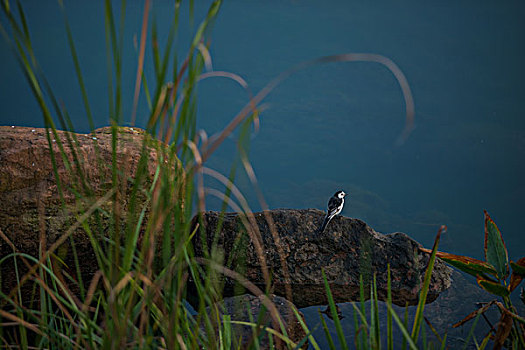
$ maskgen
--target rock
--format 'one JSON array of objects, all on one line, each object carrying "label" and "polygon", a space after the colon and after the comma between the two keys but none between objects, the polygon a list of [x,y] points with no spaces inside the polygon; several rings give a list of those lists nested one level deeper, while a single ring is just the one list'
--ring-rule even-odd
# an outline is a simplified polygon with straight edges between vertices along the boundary
[{"label": "rock", "polygon": [[[0,258],[17,251],[39,257],[40,246],[48,248],[76,222],[77,215],[112,188],[111,164],[112,160],[111,128],[101,128],[88,135],[58,131],[57,135],[50,134],[50,142],[55,152],[56,169],[60,180],[65,205],[63,206],[55,176],[46,130],[21,127],[0,126],[0,234]],[[270,214],[275,224],[287,270],[282,269],[278,251],[263,213],[254,213],[256,225],[261,232],[265,258],[274,282],[275,294],[285,295],[286,286],[294,292],[287,298],[300,307],[327,303],[321,272],[325,270],[336,301],[355,300],[358,294],[359,274],[363,273],[367,281],[376,272],[379,296],[384,297],[386,293],[386,263],[391,263],[394,303],[417,303],[417,297],[428,256],[417,252],[418,243],[401,233],[383,235],[375,232],[362,221],[340,217],[334,218],[322,236],[314,234],[324,214],[317,210],[272,210]],[[237,214],[227,214],[219,237],[228,265],[261,287],[264,283],[260,262],[253,245],[243,229]],[[146,135],[142,129],[118,128],[117,160],[118,168],[131,178],[135,176]],[[98,268],[89,238],[81,227],[72,233],[84,284],[88,285],[91,278]],[[448,268],[438,261],[433,275],[429,300],[433,299],[450,284]],[[12,259],[6,259],[0,267],[2,292],[9,293],[17,282]],[[219,214],[210,212],[204,215],[203,228],[210,246],[213,241],[213,233],[218,224]],[[65,245],[54,253],[70,268],[69,275],[76,277],[75,260],[72,249]],[[155,147],[147,148],[148,159],[146,173],[150,179],[155,172],[157,161]],[[127,193],[130,183],[123,182],[124,186],[119,201],[124,216],[127,210]],[[65,158],[71,161],[76,157],[79,161],[71,171],[67,169],[59,152],[59,142],[64,150]],[[109,226],[109,218],[103,218],[95,235],[102,240]],[[198,256],[205,256],[199,233],[195,238],[195,249]],[[78,186],[77,167],[83,171],[84,187]],[[235,239],[239,232],[244,232],[238,249],[234,249]],[[23,261],[18,261],[20,275],[25,273]],[[147,145],[155,145],[155,141],[148,138]],[[77,198],[76,193],[82,193],[82,199]],[[28,284],[27,296],[32,295]],[[104,205],[112,206],[111,201]]]},{"label": "rock", "polygon": [[[428,260],[429,254],[420,252],[418,243],[403,233],[382,234],[375,231],[361,220],[338,216],[333,219],[321,235],[315,233],[324,218],[324,212],[314,209],[297,210],[293,209],[278,209],[267,211],[275,225],[275,230],[281,245],[276,245],[264,212],[254,213],[254,219],[262,239],[263,255],[271,275],[275,294],[285,296],[300,308],[315,305],[326,305],[327,301],[322,272],[324,270],[336,302],[358,301],[360,273],[364,276],[365,288],[376,274],[378,296],[382,300],[386,300],[387,288],[387,263],[391,266],[393,302],[398,305],[413,305],[417,303]],[[252,282],[260,286],[264,285],[264,278],[261,266],[261,258],[239,215],[235,213],[228,213],[223,216],[220,232],[216,238],[227,267],[239,272]],[[209,256],[206,247],[212,246],[221,216],[218,212],[205,212],[202,216],[200,233],[195,234],[194,247],[197,256]],[[441,261],[437,259],[433,272],[427,302],[435,300],[439,294],[448,288],[451,282],[450,276],[452,270]],[[226,280],[225,289],[226,295],[234,295],[234,281]],[[279,251],[282,252],[286,266],[282,266]],[[292,296],[286,294],[287,287],[292,290]],[[193,226],[199,221],[196,216],[193,221]],[[370,292],[365,292],[365,296],[369,296]]]},{"label": "rock", "polygon": [[[107,193],[111,187],[112,137],[110,127],[98,129],[92,134],[77,134],[58,131],[58,137],[50,134],[66,206],[63,208],[55,176],[46,130],[37,128],[0,126],[0,204],[0,230],[11,243],[0,237],[0,258],[13,253],[13,249],[37,257],[41,245],[48,248],[76,221],[76,214],[81,206],[89,206],[91,202]],[[143,130],[131,128],[118,128],[119,136],[117,147],[117,160],[119,168],[133,177],[137,169],[145,134]],[[80,228],[72,233],[81,270],[87,284],[98,267],[89,239],[84,230]],[[84,200],[77,200],[71,187],[80,182],[71,177],[78,172],[67,170],[61,157],[58,144],[59,140],[63,146],[64,153],[70,162],[74,159],[74,149],[85,178],[86,188],[75,189],[83,195]],[[16,277],[12,259],[8,259],[0,267],[3,293],[9,292],[16,284]],[[72,270],[70,274],[76,277],[74,259],[71,249],[62,249],[58,254]],[[155,172],[156,154],[150,149],[147,173],[151,176]],[[121,196],[123,213],[127,207],[126,196]],[[26,271],[23,263],[19,259],[18,264],[22,274]],[[68,143],[67,137],[73,138],[74,142]]]},{"label": "rock", "polygon": [[[263,304],[261,298],[248,294],[244,294],[239,296],[229,297],[215,304],[219,313],[221,321],[224,314],[230,315],[232,321],[253,322],[250,320],[261,320],[260,324],[264,325],[273,329],[283,334],[278,324],[274,325],[267,308]],[[274,295],[270,295],[270,300],[275,306],[283,321],[288,337],[296,344],[303,340],[306,334],[301,326],[294,313],[292,308],[295,307],[292,303],[284,298]],[[232,324],[232,349],[242,348],[247,349],[253,340],[253,327],[244,325]],[[269,333],[265,331],[259,334],[259,344],[261,349],[270,349],[269,342]],[[273,340],[276,349],[289,349],[284,343],[280,343],[275,336]],[[212,311],[208,306],[207,311],[210,315],[212,319],[217,319],[216,315],[212,314]],[[305,349],[309,346],[307,340],[301,348]],[[300,311],[300,316],[304,319],[304,317]],[[240,344],[236,343],[240,340]]]}]

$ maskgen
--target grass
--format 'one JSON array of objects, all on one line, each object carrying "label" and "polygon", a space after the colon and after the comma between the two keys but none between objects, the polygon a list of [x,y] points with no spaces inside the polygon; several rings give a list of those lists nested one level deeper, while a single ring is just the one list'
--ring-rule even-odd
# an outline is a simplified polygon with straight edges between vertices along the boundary
[{"label": "grass", "polygon": [[[111,157],[105,160],[96,137],[91,140],[97,156],[96,166],[107,187],[96,187],[88,181],[83,158],[66,107],[60,104],[39,65],[34,53],[28,24],[20,1],[3,0],[1,5],[7,23],[1,23],[0,30],[10,46],[42,111],[61,205],[75,220],[51,246],[41,243],[36,257],[20,252],[4,234],[1,238],[11,246],[12,253],[1,258],[0,264],[12,263],[17,274],[17,288],[1,296],[0,339],[4,347],[37,348],[100,348],[109,349],[134,348],[229,349],[239,342],[232,326],[242,322],[210,312],[222,298],[221,276],[232,278],[252,293],[260,297],[271,318],[271,329],[261,316],[241,324],[253,327],[251,347],[257,349],[265,336],[271,344],[291,349],[307,344],[320,350],[318,341],[295,309],[295,314],[306,335],[303,339],[293,340],[287,335],[283,319],[268,296],[272,283],[263,252],[262,241],[248,204],[234,184],[235,174],[242,170],[246,172],[259,197],[262,208],[267,208],[247,156],[251,129],[258,124],[258,105],[283,80],[297,71],[313,65],[335,62],[371,61],[382,64],[391,70],[400,84],[405,98],[407,113],[406,127],[400,138],[401,143],[412,129],[414,109],[409,86],[403,74],[391,60],[375,54],[350,54],[329,56],[301,63],[275,78],[249,101],[220,133],[210,137],[196,130],[197,85],[200,80],[217,76],[231,78],[246,87],[244,80],[233,73],[209,71],[210,57],[206,43],[209,29],[218,14],[222,1],[214,0],[196,30],[182,62],[178,62],[178,49],[175,45],[182,2],[175,1],[172,24],[164,46],[159,42],[155,20],[151,24],[151,41],[148,46],[148,30],[151,7],[150,1],[145,0],[131,117],[123,116],[122,69],[126,1],[121,1],[119,17],[115,15],[114,1],[104,0],[108,75]],[[205,197],[212,195],[223,200],[223,212],[230,208],[243,214],[243,223],[257,250],[266,283],[266,290],[261,290],[238,273],[225,268],[221,252],[213,244],[204,257],[196,257],[191,243],[194,236],[203,234],[202,225],[191,230],[192,215],[205,209]],[[379,349],[382,343],[375,279],[370,288],[371,309],[370,320],[366,318],[364,288],[365,282],[361,280],[361,299],[359,305],[354,304],[355,344],[358,349]],[[392,329],[396,326],[402,333],[404,342],[412,349],[418,348],[424,305],[439,239],[439,233],[431,257],[412,330],[392,309],[390,289],[388,295],[387,349],[395,348]],[[132,170],[126,154],[120,153],[121,126],[126,121],[134,125],[141,92],[145,97],[150,110],[138,162]],[[237,158],[228,177],[206,167],[206,161],[235,129],[239,129]],[[93,134],[95,126],[75,44],[64,6],[60,1],[64,14],[65,29],[85,112]],[[88,280],[81,272],[77,249],[77,231],[87,237],[95,256],[96,273]],[[349,348],[328,284],[325,277],[326,290],[340,348]],[[144,73],[146,47],[152,50],[154,79],[148,82]],[[192,313],[185,302],[190,281],[195,285],[196,314]],[[204,187],[204,177],[213,177],[225,186],[222,190]],[[329,348],[337,348],[326,322],[321,316],[321,321]],[[152,149],[158,158],[152,175],[148,170]],[[59,163],[67,169],[71,180],[65,181],[59,175]],[[67,254],[73,255],[73,266],[66,270],[64,259]],[[269,216],[268,223],[277,242],[279,237]],[[28,289],[33,291],[29,303],[21,292]],[[284,253],[279,254],[285,271]]]},{"label": "grass", "polygon": [[[353,303],[354,328],[356,332],[354,336],[354,348],[359,349],[381,349],[384,343],[387,349],[399,348],[400,344],[402,349],[406,349],[408,344],[409,349],[431,348],[435,345],[428,341],[424,332],[423,341],[419,343],[419,331],[424,330],[423,311],[429,287],[429,281],[434,265],[440,235],[445,228],[443,226],[438,232],[425,274],[425,280],[419,295],[420,299],[412,326],[412,333],[408,328],[406,313],[403,322],[392,307],[391,292],[390,266],[388,266],[387,275],[388,294],[386,303],[387,313],[386,337],[382,337],[379,320],[378,298],[375,275],[370,286],[369,319],[366,316],[364,292],[361,292],[359,304]],[[323,273],[332,320],[333,318],[340,349],[349,349],[348,345],[326,277]],[[325,334],[330,349],[336,349],[335,343],[321,314],[320,316]],[[402,334],[402,340],[396,342],[393,336],[393,322]],[[446,343],[446,335],[443,339],[438,338],[438,347],[444,347]],[[361,291],[365,286],[361,278]]]}]

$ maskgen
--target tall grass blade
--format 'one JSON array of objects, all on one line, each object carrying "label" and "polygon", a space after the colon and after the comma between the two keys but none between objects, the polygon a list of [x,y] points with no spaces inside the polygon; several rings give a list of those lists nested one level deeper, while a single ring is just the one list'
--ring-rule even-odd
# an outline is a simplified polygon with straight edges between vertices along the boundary
[{"label": "tall grass blade", "polygon": [[[390,308],[387,308],[387,349],[389,350],[393,350],[394,346],[393,334],[392,321],[392,317],[391,313]],[[387,267],[387,304],[391,306],[392,306],[391,282],[391,272],[390,265],[388,262]]]},{"label": "tall grass blade", "polygon": [[68,19],[62,2],[61,6],[63,14],[67,37],[71,55],[73,60],[74,65],[78,83],[81,90],[82,97],[84,106],[89,123],[90,131],[93,132],[95,127],[91,110],[84,81],[80,66],[76,49],[75,44]]},{"label": "tall grass blade", "polygon": [[330,331],[324,319],[323,315],[319,309],[318,312],[323,328],[325,335],[325,339],[328,343],[328,345],[331,350],[335,350],[336,348],[332,337],[330,333]]},{"label": "tall grass blade", "polygon": [[[365,294],[363,276],[364,275],[360,274],[360,310],[362,325],[359,327],[364,327],[364,329],[368,331],[368,325],[366,321],[366,317],[363,315],[366,315],[365,304]],[[362,346],[366,346],[366,332],[361,331],[360,334],[361,342],[360,342]],[[359,310],[354,307],[354,310],[360,311]]]},{"label": "tall grass blade", "polygon": [[[405,306],[403,320],[403,326],[406,328],[404,329],[408,329],[408,302]],[[407,341],[405,337],[404,336],[402,340],[402,344],[401,348],[404,350],[406,350],[407,345]]]},{"label": "tall grass blade", "polygon": [[[320,348],[318,344],[312,334],[313,330],[311,332],[308,328],[306,324],[296,308],[292,306],[292,310],[297,320],[300,324],[306,335],[305,337],[309,342],[315,350],[320,350]],[[299,348],[303,345],[299,342],[298,346]]]},{"label": "tall grass blade", "polygon": [[394,320],[397,323],[398,327],[403,335],[403,338],[408,344],[411,350],[417,350],[418,348],[416,344],[409,333],[407,329],[403,323],[399,318],[393,309],[392,306],[387,304],[387,308],[389,309]]},{"label": "tall grass blade", "polygon": [[447,334],[445,334],[441,340],[441,345],[440,350],[444,350],[446,347]]},{"label": "tall grass blade", "polygon": [[374,272],[373,285],[371,289],[372,291],[371,306],[372,304],[371,317],[373,319],[372,326],[371,335],[373,332],[373,338],[372,346],[377,349],[381,349],[381,338],[380,333],[379,316],[378,299],[376,279],[376,275]]},{"label": "tall grass blade", "polygon": [[323,268],[322,274],[328,301],[329,302],[330,310],[334,323],[340,344],[342,349],[349,349],[345,339],[340,320],[339,319],[337,311],[335,304],[325,273]]},{"label": "tall grass blade", "polygon": [[225,337],[224,342],[224,349],[230,349],[232,345],[232,331],[231,320],[231,316],[225,314],[224,316],[223,314],[224,333]]},{"label": "tall grass blade", "polygon": [[470,340],[474,334],[475,329],[478,321],[481,315],[482,314],[478,314],[474,320],[474,321],[467,337],[462,348],[462,350],[464,350],[468,347]]},{"label": "tall grass blade", "polygon": [[441,226],[436,236],[425,274],[423,285],[421,290],[419,294],[419,301],[415,317],[411,335],[414,342],[418,342],[419,333],[423,319],[423,312],[428,292],[430,286],[430,282],[434,265],[436,259],[436,255],[441,234],[446,231],[446,226]]},{"label": "tall grass blade", "polygon": [[[137,70],[133,102],[131,120],[131,125],[134,126],[135,122],[136,115],[141,84],[141,80],[143,76],[144,64],[145,51],[146,43],[148,22],[150,5],[150,0],[145,0],[144,4],[142,28],[141,32],[139,57]],[[155,42],[153,46],[157,46]]]}]

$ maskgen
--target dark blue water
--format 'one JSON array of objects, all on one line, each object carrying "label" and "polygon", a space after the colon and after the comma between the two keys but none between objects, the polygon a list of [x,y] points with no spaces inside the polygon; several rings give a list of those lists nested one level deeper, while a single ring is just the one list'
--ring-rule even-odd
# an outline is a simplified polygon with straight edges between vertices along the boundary
[{"label": "dark blue water", "polygon": [[[394,144],[404,127],[405,107],[400,87],[390,72],[378,63],[339,63],[312,67],[297,73],[277,87],[265,101],[267,107],[261,116],[261,130],[251,142],[250,156],[262,190],[270,207],[325,208],[327,199],[339,188],[350,194],[342,214],[362,219],[381,232],[403,231],[429,247],[440,224],[448,224],[449,231],[442,239],[440,249],[455,253],[483,257],[483,209],[487,209],[503,233],[510,255],[515,260],[525,255],[522,220],[525,194],[525,66],[525,3],[518,1],[454,1],[428,2],[409,0],[364,2],[336,1],[229,1],[224,4],[212,32],[211,51],[214,69],[234,72],[245,78],[253,92],[257,92],[275,76],[299,62],[326,55],[354,52],[369,52],[385,55],[398,64],[410,83],[416,105],[415,130],[401,146]],[[66,105],[78,131],[89,130],[67,45],[62,16],[55,1],[24,1],[36,55],[56,94]],[[108,97],[104,22],[102,1],[90,2],[76,0],[66,4],[97,128],[108,124]],[[41,113],[18,66],[5,42],[0,39],[0,125],[44,126]],[[199,124],[209,135],[221,130],[247,101],[248,94],[232,81],[212,78],[199,84]],[[142,6],[133,0],[128,6],[123,52],[124,121],[129,123],[138,54],[133,44],[133,35],[140,35]],[[195,23],[191,26],[187,9],[182,12],[178,47],[182,58],[191,35],[205,13],[206,3],[200,2],[195,7]],[[172,1],[155,1],[154,12],[161,40],[165,39],[171,21]],[[231,137],[207,165],[228,174],[236,141]],[[240,174],[237,182],[256,211],[260,208],[248,179]],[[317,307],[303,309],[310,327],[318,324]],[[143,127],[148,113],[143,92],[138,115],[138,124]],[[351,327],[351,306],[345,305],[345,327]],[[153,81],[151,55],[148,54],[148,80]],[[319,327],[315,334],[319,342],[324,338]],[[210,198],[209,207],[216,208],[217,202]]]},{"label": "dark blue water", "polygon": [[[525,3],[518,1],[446,1],[435,3],[408,0],[395,2],[305,1],[231,1],[224,4],[212,32],[211,51],[214,69],[235,72],[248,82],[253,92],[259,91],[270,79],[298,62],[326,55],[353,52],[369,52],[385,55],[398,64],[410,83],[416,106],[415,129],[403,145],[394,144],[404,126],[405,108],[401,90],[390,71],[376,63],[339,63],[312,67],[297,73],[277,87],[265,101],[267,109],[261,114],[261,132],[252,140],[250,156],[261,187],[270,207],[325,208],[327,199],[338,189],[345,189],[350,195],[342,214],[362,219],[381,232],[403,231],[429,247],[440,224],[447,224],[449,229],[441,244],[443,250],[483,257],[483,209],[487,209],[502,231],[512,258],[519,259],[525,251],[522,226],[525,170],[525,67]],[[55,2],[24,1],[36,53],[42,68],[58,96],[63,100],[79,131],[89,130],[69,52],[61,14]],[[97,128],[108,124],[107,72],[102,2],[71,1],[66,4]],[[0,43],[0,123],[6,125],[44,126],[41,114],[22,74],[3,39]],[[223,79],[214,79],[201,82],[199,93],[199,126],[211,134],[220,130],[247,101],[247,93],[233,82]],[[124,120],[129,122],[136,69],[137,53],[133,45],[133,34],[140,35],[142,5],[132,1],[128,8],[124,45],[123,88]],[[182,12],[178,44],[182,55],[193,32],[205,13],[205,3],[196,3],[194,27],[189,22],[187,9]],[[156,1],[154,11],[161,38],[165,38],[173,8],[172,1]],[[208,165],[227,174],[236,142],[230,138]],[[137,123],[143,126],[148,114],[143,92]],[[249,198],[255,198],[247,178],[241,175],[238,182]],[[253,210],[261,209],[257,202],[252,199]],[[150,59],[148,71],[153,82]]]}]

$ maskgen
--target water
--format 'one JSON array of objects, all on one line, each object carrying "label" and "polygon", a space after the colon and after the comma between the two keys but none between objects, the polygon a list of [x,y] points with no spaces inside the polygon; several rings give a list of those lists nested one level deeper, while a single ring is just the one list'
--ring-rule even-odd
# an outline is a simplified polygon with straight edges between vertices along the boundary
[{"label": "water", "polygon": [[[488,210],[503,232],[511,256],[520,257],[525,249],[521,225],[525,150],[524,85],[525,40],[524,4],[516,1],[503,4],[497,1],[426,4],[414,1],[367,3],[296,1],[275,2],[231,1],[224,4],[213,30],[211,52],[215,69],[236,72],[248,82],[252,91],[257,92],[273,77],[299,62],[325,55],[352,52],[371,52],[385,55],[396,62],[408,78],[416,103],[416,129],[401,147],[394,143],[404,126],[404,103],[400,89],[392,74],[384,67],[375,63],[341,63],[318,66],[301,71],[282,83],[265,101],[268,107],[261,117],[261,131],[252,142],[251,159],[270,207],[324,208],[328,197],[339,188],[351,193],[343,215],[361,218],[381,232],[403,231],[429,246],[439,225],[446,224],[450,228],[441,248],[482,258],[483,209]],[[57,4],[28,1],[25,5],[37,56],[57,95],[64,100],[79,132],[88,128]],[[107,125],[108,112],[103,11],[101,3],[74,2],[66,5],[75,38],[97,127]],[[2,124],[43,126],[41,115],[19,68],[3,40],[0,44],[0,98]],[[224,79],[203,81],[200,88],[199,124],[210,134],[219,130],[247,101],[247,93],[234,83]],[[124,45],[124,113],[129,121],[137,55],[133,45],[133,35],[139,33],[142,7],[132,1],[126,19],[127,27]],[[158,1],[154,7],[161,38],[165,38],[173,6],[170,1]],[[234,143],[231,139],[209,165],[226,173]],[[186,47],[190,26],[187,16],[182,16],[179,47]],[[143,97],[139,113],[139,124],[144,125],[147,107]],[[203,14],[206,6],[199,2],[195,12],[196,24]],[[253,198],[248,181],[239,179],[240,186]],[[254,199],[254,210],[260,209]]]},{"label": "water", "polygon": [[[261,115],[261,131],[252,141],[250,156],[261,187],[270,207],[315,208],[324,209],[329,196],[341,188],[350,194],[342,215],[363,219],[380,232],[403,231],[429,247],[440,224],[447,224],[449,229],[440,246],[442,250],[483,258],[483,210],[487,209],[503,233],[510,256],[516,260],[525,254],[521,219],[525,194],[525,87],[522,83],[525,79],[525,2],[471,1],[430,3],[409,0],[395,2],[303,1],[229,1],[224,4],[213,30],[211,50],[214,68],[238,73],[256,93],[273,77],[299,62],[325,55],[352,52],[370,52],[385,55],[398,64],[408,79],[415,99],[416,109],[415,129],[403,145],[396,147],[395,142],[404,125],[404,103],[398,83],[386,68],[376,63],[340,63],[313,67],[299,72],[281,84],[265,101],[267,108]],[[53,2],[26,1],[25,5],[37,56],[57,95],[63,99],[79,131],[88,130],[58,6]],[[74,1],[66,4],[76,42],[97,127],[107,125],[107,93],[103,11],[101,3]],[[42,117],[22,74],[5,43],[0,41],[0,124],[43,126]],[[200,85],[199,125],[211,134],[220,130],[247,101],[247,93],[230,80],[206,80]],[[140,30],[141,7],[133,1],[129,6],[124,52],[124,114],[130,115],[137,56],[132,39]],[[235,140],[229,139],[222,150],[210,160],[209,166],[227,173]],[[154,9],[163,39],[169,24],[172,1],[156,1]],[[247,179],[241,175],[238,183],[251,199],[254,210],[260,209]],[[179,43],[183,48],[191,31],[187,16],[183,16]],[[146,106],[142,95],[138,121],[144,126]],[[197,24],[205,10],[204,4],[198,3],[195,15]]]}]

